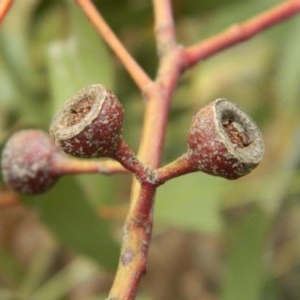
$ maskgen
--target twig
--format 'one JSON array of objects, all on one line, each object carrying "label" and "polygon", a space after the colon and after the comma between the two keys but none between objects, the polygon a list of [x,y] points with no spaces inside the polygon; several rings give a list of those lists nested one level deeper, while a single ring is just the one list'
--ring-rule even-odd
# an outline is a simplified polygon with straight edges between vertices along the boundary
[{"label": "twig", "polygon": [[[151,182],[145,182],[142,184],[133,179],[132,191],[130,199],[130,208],[125,221],[123,241],[118,268],[108,299],[119,299],[130,300],[135,299],[136,292],[141,278],[146,271],[147,256],[151,237],[152,227],[152,216],[153,200],[156,188]],[[152,89],[149,100],[151,100],[146,102],[146,114],[145,118],[140,151],[139,152],[140,158],[147,162],[148,167],[155,168],[160,164],[162,149],[162,142],[164,139],[168,108],[168,102],[163,99],[162,94],[156,93],[158,89]]]},{"label": "twig", "polygon": [[96,7],[92,3],[90,0],[75,0],[78,5],[86,15],[91,22],[102,37],[114,52],[124,66],[135,82],[140,89],[142,90],[146,87],[151,84],[151,80],[145,72],[126,50],[124,46],[119,40],[98,11]]},{"label": "twig", "polygon": [[117,161],[108,159],[104,161],[95,160],[81,159],[72,158],[58,154],[56,158],[54,159],[53,164],[53,169],[57,174],[61,175],[72,174],[95,173],[99,173],[103,174],[108,175],[123,173],[128,173],[128,171],[123,167]]},{"label": "twig", "polygon": [[173,16],[172,11],[171,4],[169,0],[153,0],[153,4],[155,20],[155,27],[154,25],[155,31],[156,43],[159,56],[163,55],[171,47],[175,46],[175,32]]},{"label": "twig", "polygon": [[[123,240],[119,263],[114,282],[109,294],[108,300],[131,300],[135,299],[138,286],[142,276],[146,271],[147,258],[152,229],[152,200],[156,189],[152,186],[143,185],[133,192],[133,202],[138,203],[148,203],[143,209],[138,205],[132,206],[132,205],[125,222]],[[145,214],[143,218],[141,212]]]},{"label": "twig", "polygon": [[[181,59],[179,59],[180,53],[175,45],[172,15],[170,1],[162,1],[154,0],[155,21],[156,27],[156,39],[163,53],[160,57],[159,64],[159,69],[156,81],[147,92],[146,97],[147,97],[142,135],[138,156],[144,164],[152,169],[156,169],[161,163],[162,150],[165,137],[166,128],[171,95],[178,80],[181,68]],[[135,298],[137,288],[142,276],[146,271],[146,265],[152,230],[152,220],[153,200],[156,189],[156,185],[150,182],[145,182],[140,185],[136,180],[133,181],[130,208],[126,220],[124,228],[124,234],[119,264],[116,276],[108,299],[118,299],[131,300]],[[164,24],[169,24],[165,28],[169,29],[164,30]]]},{"label": "twig", "polygon": [[157,169],[155,172],[155,181],[157,185],[160,185],[171,179],[191,172],[190,163],[188,159],[187,154],[184,154],[178,158],[177,159],[162,167]]},{"label": "twig", "polygon": [[0,26],[2,22],[8,11],[13,3],[13,0],[2,0],[0,3]]},{"label": "twig", "polygon": [[185,65],[186,68],[190,67],[199,61],[225,49],[249,39],[258,33],[299,13],[300,9],[300,0],[290,0],[277,6],[241,24],[237,24],[232,26],[223,32],[208,39],[186,48],[184,52],[186,64]]}]

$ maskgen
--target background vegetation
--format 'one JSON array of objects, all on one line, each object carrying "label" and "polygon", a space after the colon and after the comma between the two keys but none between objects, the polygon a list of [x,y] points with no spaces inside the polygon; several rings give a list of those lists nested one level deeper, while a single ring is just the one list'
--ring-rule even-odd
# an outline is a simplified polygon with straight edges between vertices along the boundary
[{"label": "background vegetation", "polygon": [[[205,103],[219,97],[227,98],[241,106],[261,126],[266,146],[265,160],[252,174],[236,181],[229,181],[198,173],[177,178],[160,187],[156,197],[155,230],[150,253],[148,274],[143,280],[138,299],[143,300],[190,299],[297,300],[300,293],[300,147],[299,98],[300,59],[300,17],[296,17],[247,42],[223,52],[196,66],[185,74],[175,92],[165,148],[164,162],[169,162],[185,151],[187,130],[192,116]],[[110,286],[118,258],[123,219],[127,208],[130,177],[125,175],[107,177],[100,175],[82,175],[62,178],[51,191],[42,196],[26,197],[11,193],[1,181],[0,200],[0,299],[86,300],[104,299]],[[138,144],[143,113],[143,101],[132,81],[72,1],[16,1],[0,29],[0,147],[13,132],[22,128],[42,128],[47,130],[54,114],[75,91],[92,83],[102,82],[117,94],[125,108],[124,137],[135,150]],[[271,0],[225,1],[215,0],[211,1],[173,0],[179,42],[187,45],[214,34],[234,23],[242,21],[281,1]],[[153,34],[152,2],[137,0],[118,1],[95,1],[114,30],[143,67],[154,77],[157,63]]]}]

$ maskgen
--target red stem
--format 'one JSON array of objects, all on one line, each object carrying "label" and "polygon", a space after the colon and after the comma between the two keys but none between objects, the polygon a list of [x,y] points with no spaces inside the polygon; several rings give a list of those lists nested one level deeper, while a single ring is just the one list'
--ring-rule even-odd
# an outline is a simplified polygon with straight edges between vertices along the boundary
[{"label": "red stem", "polygon": [[71,174],[96,173],[109,175],[123,173],[129,173],[124,167],[120,165],[120,163],[114,160],[106,159],[108,160],[99,160],[81,159],[73,158],[63,155],[59,152],[54,158],[51,165],[52,169],[56,172],[56,174],[62,175]]},{"label": "red stem", "polygon": [[2,22],[8,11],[13,3],[13,0],[2,0],[0,3],[0,26]]},{"label": "red stem", "polygon": [[133,151],[127,144],[124,140],[122,140],[117,151],[116,152],[113,158],[117,160],[121,165],[133,174],[134,174],[137,179],[141,182],[149,181],[151,177],[151,171],[138,159]]},{"label": "red stem", "polygon": [[154,25],[155,31],[156,43],[159,56],[163,55],[163,54],[169,50],[169,48],[174,46],[175,42],[175,32],[174,23],[171,4],[170,0],[153,0],[153,4],[155,19],[155,27]]},{"label": "red stem", "polygon": [[[173,25],[170,1],[166,1],[154,0],[155,22],[156,28],[170,28],[167,30],[156,30],[157,35],[156,39],[160,49],[163,49],[160,57],[158,75],[155,83],[149,87],[145,95],[146,99],[145,115],[138,157],[144,164],[152,169],[155,169],[160,166],[166,130],[169,109],[171,97],[180,76],[182,58],[181,53],[175,45],[174,31],[170,29]],[[108,299],[118,299],[131,300],[135,298],[137,288],[142,276],[145,272],[148,252],[151,238],[153,201],[156,188],[155,184],[147,183],[140,184],[134,179],[132,189],[130,209],[126,218],[124,235],[118,269]],[[168,26],[165,27],[166,22],[165,18],[168,18]],[[130,262],[123,258],[130,257]]]},{"label": "red stem", "polygon": [[190,67],[201,60],[230,47],[249,39],[260,32],[299,13],[300,9],[300,0],[290,0],[277,6],[241,24],[235,24],[228,29],[213,37],[186,48],[184,52],[186,64],[186,68]]},{"label": "red stem", "polygon": [[168,164],[160,168],[155,171],[155,180],[156,184],[160,185],[173,178],[178,177],[182,175],[196,171],[196,168],[192,165],[187,153],[186,153],[181,156],[175,160]]}]

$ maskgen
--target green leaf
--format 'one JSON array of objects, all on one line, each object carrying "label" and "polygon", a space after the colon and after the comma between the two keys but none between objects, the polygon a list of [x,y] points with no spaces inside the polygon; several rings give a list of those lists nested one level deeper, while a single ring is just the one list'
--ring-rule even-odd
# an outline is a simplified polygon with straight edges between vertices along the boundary
[{"label": "green leaf", "polygon": [[50,83],[53,99],[54,112],[60,109],[63,103],[77,91],[82,88],[95,83],[101,83],[112,89],[112,79],[113,75],[112,60],[107,48],[95,30],[86,18],[73,2],[69,2],[71,27],[69,36],[64,40],[54,42],[49,45],[47,53],[48,59],[48,67],[50,78]]},{"label": "green leaf", "polygon": [[113,87],[113,68],[116,58],[111,55],[105,42],[96,30],[87,19],[87,18],[77,6],[74,1],[70,1],[71,25],[72,29],[71,34],[77,41],[77,53],[79,57],[76,60],[78,75],[81,79],[83,83],[90,83],[99,82],[112,89]]},{"label": "green leaf", "polygon": [[246,300],[255,300],[259,299],[266,279],[266,273],[264,269],[263,258],[265,239],[270,226],[270,219],[261,209],[256,209],[237,224],[236,222],[229,227],[229,239],[227,239],[229,249],[223,288],[221,300],[237,300],[241,299]]},{"label": "green leaf", "polygon": [[10,72],[17,88],[23,92],[28,91],[28,87],[32,84],[34,72],[33,65],[29,53],[29,29],[31,14],[34,7],[34,3],[30,1],[26,3],[24,2],[17,3],[7,16],[1,27],[0,38],[0,55],[3,55],[4,61]]},{"label": "green leaf", "polygon": [[198,173],[187,175],[172,180],[158,189],[155,213],[155,218],[158,222],[187,229],[195,230],[199,230],[211,233],[219,232],[221,227],[221,221],[219,213],[219,201],[225,189],[224,185],[220,184],[221,179]]},{"label": "green leaf", "polygon": [[[19,263],[11,253],[1,245],[0,246],[0,256],[1,276],[1,280],[5,283],[12,286],[16,285],[19,281],[24,270],[23,269],[20,265]],[[1,296],[0,294],[0,298],[1,300]]]},{"label": "green leaf", "polygon": [[[11,115],[14,114],[23,126],[29,124],[32,126],[40,126],[45,118],[47,107],[45,110],[45,94],[40,98],[38,97],[40,80],[37,75],[39,75],[36,69],[35,61],[36,57],[31,51],[32,42],[30,33],[30,26],[32,13],[35,5],[33,1],[15,3],[13,9],[11,9],[5,18],[0,31],[0,86],[1,94],[0,105],[1,117],[12,127],[16,119],[10,120]],[[44,108],[41,111],[39,104]]]},{"label": "green leaf", "polygon": [[[26,198],[27,203],[32,205],[39,209],[41,218],[46,225],[51,229],[54,234],[62,243],[78,252],[89,256],[105,267],[112,268],[116,266],[118,254],[118,248],[112,237],[111,230],[109,222],[100,219],[96,214],[95,210],[86,200],[86,195],[83,189],[78,185],[73,177],[64,177],[53,188],[43,195]],[[98,196],[101,197],[101,192]]]},{"label": "green leaf", "polygon": [[279,62],[277,78],[277,96],[280,101],[280,105],[283,109],[283,110],[293,114],[298,114],[299,106],[299,100],[300,90],[299,86],[300,68],[300,62],[299,58],[300,48],[300,42],[298,34],[300,29],[300,19],[297,18],[291,22],[291,29],[286,36],[281,38],[285,39],[282,41],[283,49],[282,55],[279,58]]},{"label": "green leaf", "polygon": [[30,297],[31,300],[41,300],[39,299],[48,300],[54,300],[61,299],[79,285],[93,277],[97,271],[96,267],[88,261],[81,258],[77,258],[47,281],[34,292]]},{"label": "green leaf", "polygon": [[28,263],[28,266],[23,274],[22,279],[18,287],[18,292],[21,294],[29,294],[37,288],[46,278],[50,268],[53,263],[53,256],[58,247],[55,243],[49,243],[47,247],[43,247],[33,255]]}]

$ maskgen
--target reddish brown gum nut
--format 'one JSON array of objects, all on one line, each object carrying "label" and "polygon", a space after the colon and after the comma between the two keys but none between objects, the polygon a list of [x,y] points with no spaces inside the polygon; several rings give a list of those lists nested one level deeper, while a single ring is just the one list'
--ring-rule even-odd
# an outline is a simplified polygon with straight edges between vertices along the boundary
[{"label": "reddish brown gum nut", "polygon": [[122,106],[115,95],[103,86],[99,84],[95,84],[83,89],[77,93],[70,99],[69,99],[55,117],[50,128],[50,133],[54,139],[56,145],[65,152],[74,156],[87,158],[107,156],[113,156],[120,144],[122,131],[124,114]]},{"label": "reddish brown gum nut", "polygon": [[58,150],[49,136],[44,132],[40,130],[23,130],[13,134],[4,146],[1,162],[2,166],[2,173],[5,183],[17,192],[24,194],[36,194],[44,192],[54,184],[58,177],[51,168],[51,163]]},{"label": "reddish brown gum nut", "polygon": [[188,145],[189,145],[188,156],[192,166],[196,170],[200,170],[209,174],[223,177],[229,179],[235,179],[245,175],[252,171],[261,161],[264,153],[264,146],[260,130],[251,118],[236,105],[224,99],[218,99],[213,102],[208,104],[195,115],[193,119],[189,130]]}]

